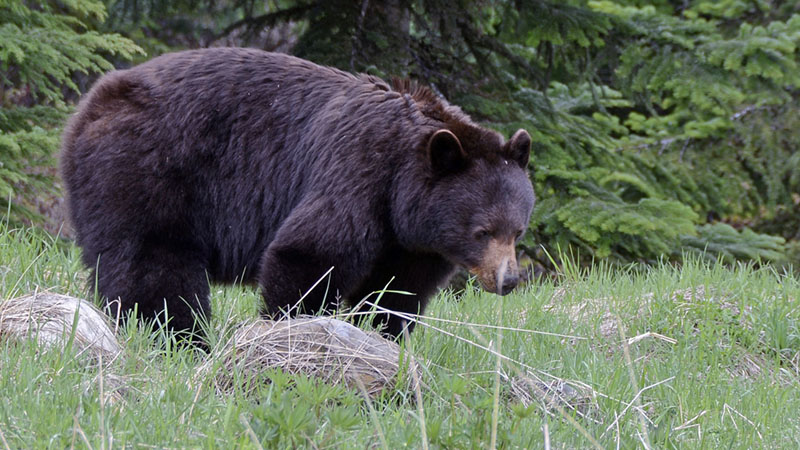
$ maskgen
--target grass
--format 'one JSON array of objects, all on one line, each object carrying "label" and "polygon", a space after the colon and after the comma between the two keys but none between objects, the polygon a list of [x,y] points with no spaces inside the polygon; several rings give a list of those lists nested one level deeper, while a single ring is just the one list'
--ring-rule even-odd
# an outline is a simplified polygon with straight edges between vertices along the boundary
[{"label": "grass", "polygon": [[[134,326],[119,331],[125,355],[102,371],[67,350],[39,348],[34,341],[0,341],[0,448],[126,447],[363,448],[485,448],[495,441],[498,448],[638,448],[800,448],[800,391],[798,384],[800,360],[800,279],[770,269],[743,265],[732,268],[690,260],[682,265],[612,270],[600,264],[583,271],[571,267],[557,282],[540,282],[502,298],[469,288],[459,297],[444,292],[432,302],[423,322],[403,345],[424,364],[421,390],[393,390],[374,400],[345,387],[326,385],[305,377],[267,371],[253,393],[243,388],[222,396],[214,391],[212,380],[196,377],[205,354],[172,345],[163,333]],[[43,289],[84,297],[85,272],[77,249],[33,230],[0,228],[0,289],[5,299]],[[258,292],[250,288],[213,286],[213,330],[226,329],[239,320],[258,314]],[[121,388],[114,375],[123,375],[128,382]],[[225,332],[212,331],[212,339],[223,339]]]}]

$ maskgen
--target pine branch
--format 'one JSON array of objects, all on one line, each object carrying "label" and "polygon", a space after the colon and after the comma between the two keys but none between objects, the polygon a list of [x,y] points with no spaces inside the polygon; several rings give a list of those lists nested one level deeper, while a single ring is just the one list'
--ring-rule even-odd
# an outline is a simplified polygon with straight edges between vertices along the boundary
[{"label": "pine branch", "polygon": [[[58,1],[37,2],[35,10],[28,7],[29,1],[11,0],[0,6],[0,65],[6,68],[0,74],[0,82],[3,86],[3,97],[0,104],[0,208],[11,210],[13,222],[22,217],[30,218],[35,216],[34,212],[25,206],[25,201],[54,189],[53,181],[46,168],[53,164],[53,157],[58,147],[60,128],[68,114],[64,95],[68,88],[77,92],[76,75],[109,71],[113,66],[104,55],[110,54],[129,59],[135,54],[144,52],[131,41],[116,34],[104,34],[93,30],[83,20],[101,20],[106,16],[103,2],[95,0],[73,0],[65,4]],[[15,204],[9,207],[9,200]]]},{"label": "pine branch", "polygon": [[[633,146],[623,147],[616,148],[616,151],[636,150],[637,151],[651,148],[660,147],[659,154],[663,153],[663,151],[677,141],[684,141],[684,151],[689,142],[700,140],[699,138],[688,137],[684,135],[679,135],[661,139],[653,142],[648,142]],[[763,106],[748,105],[735,113],[728,118],[732,121],[740,121],[751,114],[760,111],[774,109],[774,108]]]},{"label": "pine branch", "polygon": [[547,88],[546,81],[536,68],[529,63],[525,58],[514,52],[504,43],[489,36],[474,26],[474,21],[468,18],[459,17],[456,22],[461,33],[462,38],[472,47],[482,48],[498,54],[508,60],[513,64],[523,68],[527,74],[536,80],[542,91],[546,91]]},{"label": "pine branch", "polygon": [[302,4],[276,11],[253,17],[247,16],[229,25],[215,36],[213,40],[217,40],[226,37],[238,29],[245,27],[248,33],[252,33],[254,30],[258,30],[273,26],[278,23],[297,20],[303,17],[317,5],[312,1],[311,3]]}]

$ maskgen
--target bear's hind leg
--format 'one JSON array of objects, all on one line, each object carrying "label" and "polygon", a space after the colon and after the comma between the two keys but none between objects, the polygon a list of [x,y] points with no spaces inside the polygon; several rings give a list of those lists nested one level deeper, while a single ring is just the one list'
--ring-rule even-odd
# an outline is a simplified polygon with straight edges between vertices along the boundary
[{"label": "bear's hind leg", "polygon": [[155,320],[161,327],[166,323],[171,331],[182,333],[200,331],[194,316],[205,317],[210,313],[209,302],[209,287],[204,264],[199,252],[184,244],[157,242],[146,242],[139,245],[117,243],[101,254],[98,261],[86,261],[89,266],[96,266],[96,284],[99,294],[105,298],[112,318],[119,316],[122,320],[137,306],[138,317],[145,320]]}]

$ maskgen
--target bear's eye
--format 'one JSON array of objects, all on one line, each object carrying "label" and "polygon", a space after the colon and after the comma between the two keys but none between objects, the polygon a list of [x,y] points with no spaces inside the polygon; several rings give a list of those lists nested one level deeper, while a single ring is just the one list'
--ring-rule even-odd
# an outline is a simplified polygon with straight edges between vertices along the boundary
[{"label": "bear's eye", "polygon": [[515,240],[519,240],[522,236],[523,235],[525,230],[520,230],[516,233],[515,238]]},{"label": "bear's eye", "polygon": [[488,230],[480,230],[475,233],[475,239],[478,240],[484,240],[488,238],[490,234]]}]

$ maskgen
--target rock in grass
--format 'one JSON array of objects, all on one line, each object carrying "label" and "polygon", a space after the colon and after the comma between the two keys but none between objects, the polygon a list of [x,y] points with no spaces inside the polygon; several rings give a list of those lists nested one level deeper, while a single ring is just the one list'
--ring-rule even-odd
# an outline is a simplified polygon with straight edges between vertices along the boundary
[{"label": "rock in grass", "polygon": [[[373,332],[366,332],[346,322],[328,317],[305,317],[278,321],[252,320],[239,325],[232,337],[226,344],[213,350],[201,366],[198,373],[210,375],[220,392],[229,393],[239,381],[242,387],[256,388],[250,382],[257,375],[269,369],[279,369],[291,374],[302,373],[334,384],[343,383],[350,388],[363,389],[373,397],[388,387],[394,387],[401,372],[410,368],[419,372],[418,365],[403,353],[398,345]],[[109,364],[123,351],[109,325],[109,318],[91,303],[74,297],[47,292],[43,292],[2,301],[0,305],[0,340],[36,339],[43,347],[62,346],[71,341],[78,353]],[[236,370],[245,377],[236,377]]]},{"label": "rock in grass", "polygon": [[300,373],[315,377],[329,383],[341,384],[360,390],[362,386],[370,396],[376,396],[387,388],[394,387],[401,371],[414,370],[419,371],[418,365],[402,351],[399,345],[374,332],[366,332],[346,322],[328,317],[303,317],[278,321],[260,320],[244,322],[226,344],[214,350],[199,372],[212,376],[219,392],[228,393],[238,384],[241,388],[253,390],[256,386],[251,383],[255,376],[270,369],[279,369],[288,373]]},{"label": "rock in grass", "polygon": [[109,318],[90,302],[70,296],[48,292],[40,292],[32,294],[0,301],[0,340],[10,339],[19,340],[34,338],[44,347],[62,346],[70,342],[77,351],[98,360],[111,361],[121,352],[121,348],[109,324]]}]

